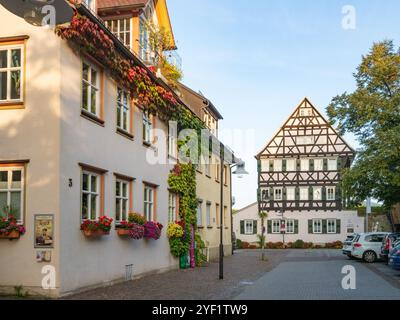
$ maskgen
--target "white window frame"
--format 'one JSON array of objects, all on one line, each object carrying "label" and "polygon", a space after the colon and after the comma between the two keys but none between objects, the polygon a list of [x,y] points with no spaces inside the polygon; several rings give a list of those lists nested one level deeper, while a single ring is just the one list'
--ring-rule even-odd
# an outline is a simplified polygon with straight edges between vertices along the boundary
[{"label": "white window frame", "polygon": [[150,42],[149,37],[149,33],[146,16],[142,15],[140,16],[139,25],[139,47],[140,45],[139,52],[139,56],[143,61],[148,62],[150,61],[151,53]]},{"label": "white window frame", "polygon": [[300,171],[304,172],[308,172],[310,169],[310,163],[309,158],[304,158],[300,159]]},{"label": "white window frame", "polygon": [[293,172],[297,171],[296,166],[296,159],[287,159],[286,162],[286,171],[289,172]]},{"label": "white window frame", "polygon": [[[128,48],[132,48],[132,19],[130,18],[123,18],[119,19],[105,20],[105,24],[108,29]],[[124,28],[122,31],[122,23]]]},{"label": "white window frame", "polygon": [[281,221],[279,220],[274,219],[274,221],[273,219],[271,223],[272,225],[272,234],[280,234],[281,232]]},{"label": "white window frame", "polygon": [[171,223],[175,222],[177,219],[176,215],[177,211],[177,196],[175,193],[171,192],[169,192],[168,205],[168,222]]},{"label": "white window frame", "polygon": [[[316,201],[321,201],[322,199],[322,187],[313,187],[313,200]],[[317,193],[319,190],[319,195],[317,198]]]},{"label": "white window frame", "polygon": [[178,157],[178,152],[177,135],[177,131],[176,133],[177,128],[176,125],[173,125],[169,124],[168,132],[168,155],[175,159]]},{"label": "white window frame", "polygon": [[[300,187],[299,191],[300,195],[300,201],[308,201],[309,199],[309,188],[307,187]],[[307,196],[304,196],[305,195]]]},{"label": "white window frame", "polygon": [[153,121],[152,116],[149,111],[143,111],[143,140],[145,143],[152,144],[153,142]]},{"label": "white window frame", "polygon": [[245,235],[253,235],[254,231],[254,221],[252,220],[245,220],[244,223],[244,229]]},{"label": "white window frame", "polygon": [[[117,179],[115,184],[119,184],[119,187],[120,193],[118,196],[117,191],[117,185],[115,190],[115,194],[116,204],[118,201],[119,205],[119,212],[117,212],[117,204],[115,209],[116,211],[116,218],[115,220],[117,224],[123,221],[127,221],[129,216],[130,191],[129,189],[131,184],[127,181],[119,179]],[[126,210],[124,214],[123,208],[123,204],[125,204],[125,208]],[[123,193],[124,187],[126,188],[126,194]],[[118,218],[119,215],[119,220]]]},{"label": "white window frame", "polygon": [[[11,206],[11,193],[16,192],[20,192],[20,216],[18,220],[17,218],[17,223],[19,224],[23,224],[24,222],[24,195],[25,181],[24,176],[25,172],[24,167],[1,167],[0,165],[0,172],[8,172],[7,175],[7,188],[5,189],[0,189],[0,192],[7,192],[7,206]],[[19,188],[13,188],[12,185],[12,175],[13,171],[21,171],[21,187]],[[0,207],[0,211],[4,210]]]},{"label": "white window frame", "polygon": [[323,232],[323,220],[321,219],[314,219],[312,220],[313,226],[313,234],[322,234]]},{"label": "white window frame", "polygon": [[211,225],[211,208],[212,204],[211,202],[207,202],[206,205],[206,221],[207,227],[210,227]]},{"label": "white window frame", "polygon": [[[81,102],[81,109],[99,118],[100,110],[100,83],[101,71],[97,67],[83,59],[82,64],[82,80],[81,93],[82,97]],[[83,88],[87,85],[87,98],[85,102],[87,103],[87,110],[84,106],[83,95]],[[95,112],[92,111],[92,92],[95,91]],[[86,65],[88,68],[88,79],[84,79],[84,73],[83,71]],[[92,81],[92,73],[94,70],[96,73],[96,80],[94,84]]]},{"label": "white window frame", "polygon": [[[98,219],[100,215],[100,196],[101,198],[100,191],[100,175],[89,171],[82,171],[81,194],[81,221],[88,220],[93,220],[93,221]],[[87,219],[83,218],[83,212],[82,208],[83,204],[83,197],[85,194],[88,195],[88,200],[87,205],[88,203],[87,212]],[[91,212],[92,198],[95,197],[96,203],[96,209],[94,218],[91,214]],[[84,175],[88,175],[88,182],[87,184],[88,190],[84,190],[83,187],[83,179]],[[96,177],[96,190],[92,191],[92,177]]]},{"label": "white window frame", "polygon": [[286,221],[286,233],[289,234],[294,234],[295,232],[295,221],[296,220],[290,219]]},{"label": "white window frame", "polygon": [[296,188],[294,187],[287,187],[286,190],[286,196],[288,201],[295,201],[296,199]]},{"label": "white window frame", "polygon": [[[336,219],[328,219],[327,222],[327,233],[330,234],[336,234],[337,232],[337,223]],[[330,227],[331,227],[333,226],[334,229],[330,229]],[[333,222],[333,225],[331,225],[329,224],[331,223]]]},{"label": "white window frame", "polygon": [[[130,94],[126,90],[119,88],[118,87],[117,92],[117,128],[123,131],[128,132],[130,131],[131,113],[130,102]],[[124,119],[126,119],[126,122],[124,122]],[[119,112],[119,117],[118,114],[118,110]]]},{"label": "white window frame", "polygon": [[[274,188],[274,200],[277,201],[283,201],[283,188]],[[278,195],[280,194],[280,198],[276,196]]]},{"label": "white window frame", "polygon": [[331,158],[327,160],[328,164],[328,171],[337,171],[338,168],[337,163],[337,159],[335,159]]},{"label": "white window frame", "polygon": [[[327,201],[335,201],[336,199],[336,187],[326,187],[326,197]],[[332,197],[330,197],[330,191],[332,191]]]},{"label": "white window frame", "polygon": [[314,159],[314,171],[323,171],[324,163],[323,165],[324,160],[322,159]]},{"label": "white window frame", "polygon": [[197,226],[203,227],[201,226],[203,226],[203,202],[202,200],[198,200],[197,211]]},{"label": "white window frame", "polygon": [[283,163],[282,159],[274,159],[274,172],[282,172],[283,170]]},{"label": "white window frame", "polygon": [[[7,51],[7,64],[5,68],[0,68],[0,73],[7,72],[6,99],[4,100],[0,100],[0,102],[23,102],[24,84],[24,44],[12,45],[0,45],[0,51]],[[11,99],[11,73],[20,71],[20,90],[19,94],[21,96],[17,99]],[[11,67],[11,50],[20,50],[20,67]]]},{"label": "white window frame", "polygon": [[154,203],[155,195],[155,188],[150,186],[145,185],[144,190],[144,214],[147,221],[152,221],[154,220],[155,212],[155,201]]},{"label": "white window frame", "polygon": [[264,172],[269,172],[270,170],[270,160],[268,159],[262,159],[261,162],[261,171]]}]

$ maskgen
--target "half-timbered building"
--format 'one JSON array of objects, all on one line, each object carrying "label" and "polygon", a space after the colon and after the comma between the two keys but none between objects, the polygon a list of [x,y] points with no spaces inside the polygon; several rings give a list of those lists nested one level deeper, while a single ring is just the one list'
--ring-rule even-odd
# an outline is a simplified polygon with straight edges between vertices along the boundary
[{"label": "half-timbered building", "polygon": [[[350,166],[355,156],[355,152],[311,103],[306,97],[290,116],[277,133],[257,155],[258,165],[258,202],[252,211],[264,212],[268,213],[267,226],[268,241],[277,242],[293,242],[299,239],[320,244],[341,240],[343,241],[346,235],[363,229],[363,223],[355,211],[346,211],[346,200],[340,187],[341,171],[345,168]],[[238,227],[239,234],[245,233],[247,221],[244,216]]]}]

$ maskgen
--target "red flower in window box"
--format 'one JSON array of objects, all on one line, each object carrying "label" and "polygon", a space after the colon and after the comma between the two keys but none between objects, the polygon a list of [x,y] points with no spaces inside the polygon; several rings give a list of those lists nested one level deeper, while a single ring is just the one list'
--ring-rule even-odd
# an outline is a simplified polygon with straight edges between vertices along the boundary
[{"label": "red flower in window box", "polygon": [[100,217],[97,221],[90,220],[86,220],[82,223],[80,228],[86,237],[97,237],[105,235],[109,235],[110,232],[113,219],[106,216],[102,216],[104,217]]},{"label": "red flower in window box", "polygon": [[24,226],[18,224],[16,219],[15,219],[13,215],[11,215],[7,218],[3,217],[2,218],[0,222],[0,239],[19,239],[21,235],[25,234],[26,231]]}]

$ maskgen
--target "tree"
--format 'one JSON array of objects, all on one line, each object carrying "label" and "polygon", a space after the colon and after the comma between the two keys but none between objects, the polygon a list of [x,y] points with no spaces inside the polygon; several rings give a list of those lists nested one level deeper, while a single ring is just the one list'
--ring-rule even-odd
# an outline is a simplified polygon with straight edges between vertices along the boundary
[{"label": "tree", "polygon": [[265,244],[266,240],[265,231],[265,219],[269,218],[268,217],[268,213],[261,211],[263,212],[259,212],[259,216],[261,219],[261,235],[258,235],[260,246],[262,250],[261,256],[261,260],[264,261],[266,260],[265,253]]},{"label": "tree", "polygon": [[400,202],[400,50],[396,50],[392,41],[384,41],[374,44],[369,53],[362,57],[362,61],[354,75],[357,87],[353,93],[347,93],[334,97],[326,110],[332,123],[337,125],[341,134],[348,132],[353,133],[358,139],[361,145],[361,149],[358,153],[353,167],[343,171],[343,188],[347,196],[352,198],[353,204],[358,204],[368,197],[372,197],[383,202],[385,207],[389,208],[393,205]]}]

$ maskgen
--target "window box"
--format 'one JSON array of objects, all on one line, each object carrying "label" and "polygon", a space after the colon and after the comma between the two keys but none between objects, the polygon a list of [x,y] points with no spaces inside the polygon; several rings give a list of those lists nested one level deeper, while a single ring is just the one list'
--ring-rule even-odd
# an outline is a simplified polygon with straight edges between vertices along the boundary
[{"label": "window box", "polygon": [[2,218],[0,221],[0,239],[7,239],[11,240],[15,239],[19,239],[21,235],[25,234],[25,227],[19,224],[18,225],[16,220],[13,216],[9,216],[9,218]]},{"label": "window box", "polygon": [[144,238],[148,239],[152,239],[157,240],[161,237],[161,232],[163,228],[163,225],[157,222],[153,222],[149,221],[144,224]]},{"label": "window box", "polygon": [[89,238],[105,236],[110,234],[111,227],[113,220],[113,219],[106,216],[102,216],[104,217],[100,217],[97,221],[89,220],[85,220],[81,225],[81,229],[84,235]]},{"label": "window box", "polygon": [[136,214],[130,214],[129,217],[129,221],[121,221],[121,222],[117,227],[117,235],[123,238],[128,238],[138,240],[142,239],[144,236],[145,230],[144,225],[145,221],[143,217],[143,216]]}]

